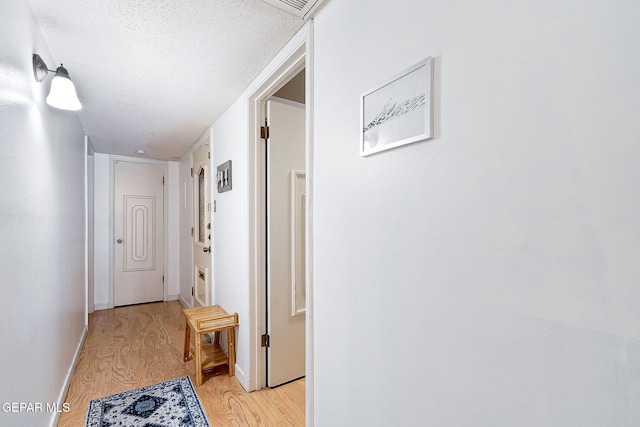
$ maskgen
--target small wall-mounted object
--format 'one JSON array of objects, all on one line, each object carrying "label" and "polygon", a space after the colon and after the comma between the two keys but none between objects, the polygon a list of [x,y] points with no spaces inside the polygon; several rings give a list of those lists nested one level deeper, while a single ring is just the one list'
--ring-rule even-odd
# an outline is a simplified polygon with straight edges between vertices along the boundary
[{"label": "small wall-mounted object", "polygon": [[428,57],[382,84],[362,94],[360,99],[361,115],[360,155],[364,156],[408,144],[433,138],[433,57]]},{"label": "small wall-mounted object", "polygon": [[218,193],[229,191],[232,189],[232,161],[228,160],[217,167],[217,189]]},{"label": "small wall-mounted object", "polygon": [[[55,70],[55,75],[51,83],[50,92],[46,99],[47,104],[51,106],[59,109],[76,111],[82,108],[76,92],[75,87],[69,76],[67,69],[62,65]],[[47,66],[38,54],[32,54],[32,61],[34,77],[37,82],[42,82],[47,76],[49,72],[54,72],[53,70],[49,70]]]}]

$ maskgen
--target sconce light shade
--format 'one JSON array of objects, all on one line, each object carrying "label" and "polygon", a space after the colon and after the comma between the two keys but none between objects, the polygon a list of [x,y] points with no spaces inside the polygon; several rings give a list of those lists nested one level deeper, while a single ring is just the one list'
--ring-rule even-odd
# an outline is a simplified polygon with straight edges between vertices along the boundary
[{"label": "sconce light shade", "polygon": [[[62,65],[56,69],[56,73],[51,83],[50,92],[46,99],[47,104],[53,107],[66,110],[80,110],[82,106],[79,100],[73,83],[70,78],[67,70]],[[35,80],[41,83],[50,71],[40,56],[34,53],[33,58],[33,69]]]},{"label": "sconce light shade", "polygon": [[74,84],[69,77],[67,70],[63,66],[57,67],[56,74],[51,83],[50,92],[46,99],[47,104],[53,107],[66,110],[80,110],[82,106],[77,96]]}]

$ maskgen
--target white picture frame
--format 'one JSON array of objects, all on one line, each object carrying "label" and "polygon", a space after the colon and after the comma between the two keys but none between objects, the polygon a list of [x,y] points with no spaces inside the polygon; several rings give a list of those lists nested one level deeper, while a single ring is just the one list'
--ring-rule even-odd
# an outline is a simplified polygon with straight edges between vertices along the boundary
[{"label": "white picture frame", "polygon": [[433,138],[433,58],[429,57],[403,71],[386,82],[363,93],[360,102],[360,155],[365,156],[416,142]]}]

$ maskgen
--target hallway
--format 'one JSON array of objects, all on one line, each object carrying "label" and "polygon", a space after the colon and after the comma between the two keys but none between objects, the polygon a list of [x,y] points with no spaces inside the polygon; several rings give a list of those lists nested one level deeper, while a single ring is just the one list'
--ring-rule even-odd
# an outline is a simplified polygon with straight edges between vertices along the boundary
[{"label": "hallway", "polygon": [[[433,1],[324,0],[309,21],[286,15],[263,0],[219,2],[61,0],[1,0],[0,5],[0,208],[1,344],[0,427],[82,425],[90,399],[193,373],[193,366],[181,359],[182,307],[193,304],[195,279],[210,280],[210,302],[238,315],[236,377],[210,376],[197,390],[212,425],[302,425],[303,414],[308,427],[465,426],[525,426],[640,426],[640,193],[640,2],[528,0],[516,2]],[[261,240],[280,231],[267,228],[260,169],[270,154],[262,101],[298,71],[304,58],[306,166],[305,205],[305,382],[249,394],[264,383],[262,336],[275,345],[262,310],[270,272]],[[163,301],[181,301],[113,309],[116,248],[114,162],[125,158],[166,163],[164,207]],[[365,128],[385,106],[401,106],[424,88],[425,104],[416,120],[390,122],[409,138],[390,141],[382,152],[365,152]],[[84,108],[77,112],[60,110],[46,103],[56,76],[33,64],[37,54],[51,70],[64,65]],[[209,142],[208,170],[229,170],[232,190],[218,192],[216,179],[193,188],[191,150]],[[201,268],[193,262],[195,223],[202,211],[211,221],[199,250],[208,249],[211,262]],[[430,57],[434,68],[414,83],[406,71]],[[287,314],[297,315],[296,281],[290,280]],[[289,190],[295,188],[297,168],[290,170]],[[56,409],[67,402],[72,412],[61,414]],[[220,61],[241,58],[226,68]],[[433,138],[417,141],[426,129]],[[381,367],[397,368],[387,376]]]},{"label": "hallway", "polygon": [[[184,335],[184,317],[181,304],[176,301],[122,307],[97,311],[89,316],[89,329],[66,401],[70,406],[70,411],[61,415],[58,427],[84,425],[89,400],[187,375],[194,381],[194,361],[182,363],[182,346]],[[265,389],[248,394],[234,377],[228,377],[224,368],[204,375],[204,384],[195,388],[211,426],[303,426],[305,420],[304,379],[273,389]]]}]

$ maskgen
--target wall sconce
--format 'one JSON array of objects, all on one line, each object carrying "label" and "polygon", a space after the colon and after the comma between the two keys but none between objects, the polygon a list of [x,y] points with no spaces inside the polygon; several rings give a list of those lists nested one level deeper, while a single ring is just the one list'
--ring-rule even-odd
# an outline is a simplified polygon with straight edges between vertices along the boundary
[{"label": "wall sconce", "polygon": [[[53,107],[66,110],[80,110],[82,106],[78,98],[74,85],[69,76],[68,72],[62,65],[56,69],[51,85],[50,92],[46,99],[47,104]],[[45,79],[49,72],[54,72],[53,70],[49,70],[47,66],[38,54],[33,54],[33,68],[34,76],[37,82],[41,82]]]}]

